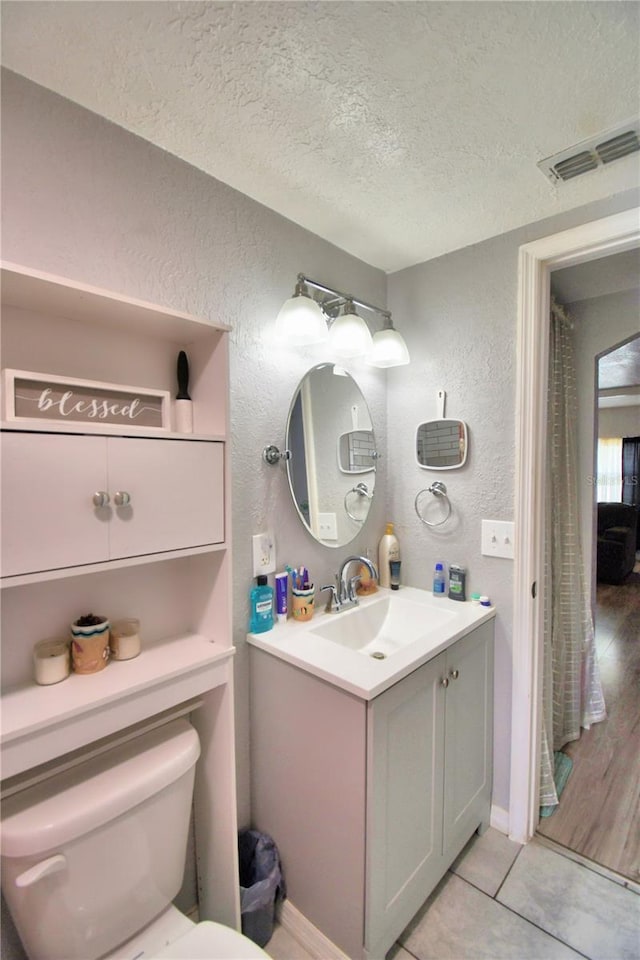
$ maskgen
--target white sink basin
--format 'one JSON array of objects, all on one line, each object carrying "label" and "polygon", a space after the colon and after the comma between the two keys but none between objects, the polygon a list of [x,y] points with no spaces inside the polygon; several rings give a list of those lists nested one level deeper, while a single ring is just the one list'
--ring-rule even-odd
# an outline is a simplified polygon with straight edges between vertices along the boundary
[{"label": "white sink basin", "polygon": [[292,619],[265,633],[248,635],[247,639],[252,646],[366,700],[371,700],[471,630],[495,616],[495,610],[433,596],[431,592],[404,586],[397,592],[381,589],[371,597],[361,598],[359,606],[334,614],[317,611],[311,621],[300,623]]},{"label": "white sink basin", "polygon": [[335,614],[320,625],[311,629],[313,634],[352,650],[382,660],[437,630],[445,628],[457,618],[455,611],[437,607],[437,603],[427,607],[404,597],[399,593],[391,593],[373,604],[355,607],[349,610]]}]

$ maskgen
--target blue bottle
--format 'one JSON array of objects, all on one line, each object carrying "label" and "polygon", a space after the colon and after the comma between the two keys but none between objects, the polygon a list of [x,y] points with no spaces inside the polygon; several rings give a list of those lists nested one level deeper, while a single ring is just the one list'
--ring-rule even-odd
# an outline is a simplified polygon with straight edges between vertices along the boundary
[{"label": "blue bottle", "polygon": [[433,593],[434,597],[444,597],[446,594],[446,581],[442,562],[436,562],[433,580]]},{"label": "blue bottle", "polygon": [[273,608],[274,592],[272,587],[267,584],[267,575],[257,575],[257,585],[252,588],[250,595],[250,622],[249,629],[251,633],[259,633],[266,632],[272,629],[274,625]]}]

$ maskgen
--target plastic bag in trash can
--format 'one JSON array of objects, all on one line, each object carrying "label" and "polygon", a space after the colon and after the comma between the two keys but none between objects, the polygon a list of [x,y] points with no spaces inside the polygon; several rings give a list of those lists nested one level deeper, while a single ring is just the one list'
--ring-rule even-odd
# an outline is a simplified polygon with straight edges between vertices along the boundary
[{"label": "plastic bag in trash can", "polygon": [[271,837],[256,830],[247,829],[240,832],[238,837],[241,919],[243,934],[262,947],[266,945],[272,935],[276,900],[284,899],[286,891],[277,848]]}]

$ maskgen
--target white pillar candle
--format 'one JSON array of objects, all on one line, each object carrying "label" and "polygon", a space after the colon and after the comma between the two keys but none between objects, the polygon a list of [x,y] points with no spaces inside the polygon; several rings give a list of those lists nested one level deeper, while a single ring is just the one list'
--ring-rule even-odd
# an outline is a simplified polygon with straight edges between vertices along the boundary
[{"label": "white pillar candle", "polygon": [[139,655],[141,648],[141,643],[139,634],[140,624],[138,619],[130,618],[111,623],[110,642],[111,652],[113,660],[126,660],[131,659]]},{"label": "white pillar candle", "polygon": [[34,646],[33,656],[34,660],[34,674],[36,682],[41,685],[49,685],[57,683],[67,678],[70,672],[70,656],[69,643],[66,639],[61,638],[57,639],[49,639],[41,641]]}]

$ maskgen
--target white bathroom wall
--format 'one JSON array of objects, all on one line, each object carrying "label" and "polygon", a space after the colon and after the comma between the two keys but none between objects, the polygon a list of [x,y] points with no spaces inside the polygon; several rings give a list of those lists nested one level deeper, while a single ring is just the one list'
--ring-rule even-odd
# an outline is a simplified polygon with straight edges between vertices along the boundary
[{"label": "white bathroom wall", "polygon": [[[140,138],[5,70],[2,87],[3,220],[2,253],[4,259],[231,324],[231,391],[234,641],[237,647],[236,680],[239,823],[250,820],[247,659],[244,638],[248,621],[248,594],[252,579],[251,535],[270,527],[276,534],[278,566],[306,564],[316,583],[327,583],[350,547],[337,551],[318,545],[303,528],[290,501],[284,466],[268,467],[260,457],[268,442],[284,447],[285,420],[293,392],[304,372],[314,364],[330,358],[326,350],[310,348],[294,351],[273,341],[274,323],[279,306],[292,292],[298,271],[375,303],[385,305],[386,276]],[[386,443],[385,373],[355,364],[348,366],[367,397],[381,449]],[[383,457],[380,488],[366,528],[351,545],[360,552],[378,541],[385,518]]]},{"label": "white bathroom wall", "polygon": [[[497,607],[495,672],[494,805],[508,810],[512,695],[511,686],[513,602],[513,561],[481,555],[481,519],[513,520],[515,498],[515,436],[517,273],[518,248],[524,243],[637,205],[638,193],[631,191],[606,201],[598,202],[393,274],[388,279],[388,302],[396,324],[406,338],[412,361],[411,366],[388,371],[388,440],[390,519],[395,520],[403,552],[403,580],[410,585],[429,587],[436,560],[462,563],[468,568],[468,590],[488,593]],[[463,469],[442,472],[420,469],[415,460],[415,432],[417,424],[437,416],[436,393],[440,388],[447,392],[445,416],[466,420],[469,430],[469,458]],[[445,482],[454,509],[451,520],[438,529],[421,524],[414,509],[415,495],[437,479]],[[431,494],[421,498],[421,506],[434,511]]]}]

